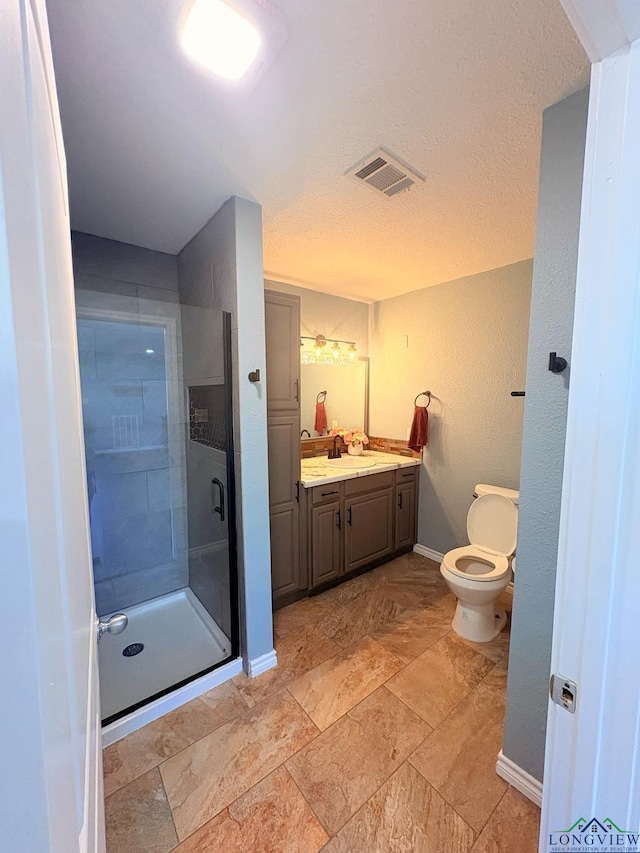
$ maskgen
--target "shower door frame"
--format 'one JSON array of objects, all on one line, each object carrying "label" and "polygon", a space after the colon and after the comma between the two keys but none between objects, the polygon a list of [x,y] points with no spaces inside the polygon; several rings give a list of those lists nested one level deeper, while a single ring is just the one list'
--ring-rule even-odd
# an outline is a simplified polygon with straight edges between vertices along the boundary
[{"label": "shower door frame", "polygon": [[[103,748],[235,676],[243,671],[240,643],[240,629],[239,584],[237,558],[236,500],[235,485],[235,452],[233,422],[233,390],[231,314],[221,310],[223,324],[227,489],[227,515],[228,521],[231,627],[230,636],[231,654],[227,660],[217,663],[174,684],[102,723],[102,744]],[[181,431],[168,430],[167,439],[169,454],[179,452],[184,478],[183,483],[186,497],[186,467],[188,414],[186,396],[187,385],[180,373],[180,349],[178,345],[178,317],[159,314],[135,313],[114,309],[83,306],[76,306],[76,319],[158,326],[165,328],[165,370],[170,366],[170,375],[166,375],[168,412],[180,412]],[[161,303],[170,305],[180,309],[179,303]]]},{"label": "shower door frame", "polygon": [[[180,378],[179,371],[178,318],[164,315],[142,314],[113,309],[78,306],[76,310],[76,320],[89,320],[161,327],[165,332],[164,349],[165,379],[167,394],[167,447],[169,458],[177,458],[181,459],[182,477],[181,489],[186,507],[186,450],[184,430],[170,429],[178,423],[184,426],[186,419],[185,400],[180,398],[179,384]],[[185,528],[182,532],[184,541],[187,541],[186,519],[181,522]],[[173,420],[170,415],[179,415],[180,421]],[[157,596],[151,596],[148,601]]]}]

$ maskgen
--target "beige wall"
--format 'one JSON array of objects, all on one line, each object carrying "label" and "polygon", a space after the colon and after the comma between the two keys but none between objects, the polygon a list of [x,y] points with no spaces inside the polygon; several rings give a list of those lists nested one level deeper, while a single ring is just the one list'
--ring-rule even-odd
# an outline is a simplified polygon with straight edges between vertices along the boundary
[{"label": "beige wall", "polygon": [[370,431],[373,435],[405,439],[411,422],[415,395],[426,388],[435,395],[430,408],[430,439],[421,471],[418,542],[441,553],[467,543],[466,518],[475,483],[485,482],[518,489],[523,418],[523,398],[511,398],[510,390],[523,390],[525,382],[532,269],[531,259],[509,266],[427,288],[375,303],[369,307],[369,352],[371,360],[371,398]]}]

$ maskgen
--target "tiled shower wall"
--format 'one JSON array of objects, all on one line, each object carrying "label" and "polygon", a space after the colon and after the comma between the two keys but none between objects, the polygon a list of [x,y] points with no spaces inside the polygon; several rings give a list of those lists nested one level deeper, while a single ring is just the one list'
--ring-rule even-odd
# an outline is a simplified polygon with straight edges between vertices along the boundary
[{"label": "tiled shower wall", "polygon": [[[185,453],[186,416],[182,377],[182,343],[176,257],[79,233],[72,234],[83,399],[92,519],[92,537],[97,611],[101,616],[186,586],[188,582]],[[117,313],[118,322],[103,323],[82,316],[87,308]],[[158,318],[158,325],[140,324],[142,318]]]}]

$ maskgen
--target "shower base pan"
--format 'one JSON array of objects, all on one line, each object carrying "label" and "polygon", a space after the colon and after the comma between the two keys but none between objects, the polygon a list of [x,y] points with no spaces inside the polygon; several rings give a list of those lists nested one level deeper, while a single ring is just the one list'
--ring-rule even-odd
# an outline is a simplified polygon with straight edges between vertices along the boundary
[{"label": "shower base pan", "polygon": [[123,610],[129,618],[127,629],[120,635],[103,635],[99,645],[99,662],[101,717],[105,721],[183,683],[192,677],[229,658],[231,654],[231,643],[205,609],[190,588],[185,588]]}]

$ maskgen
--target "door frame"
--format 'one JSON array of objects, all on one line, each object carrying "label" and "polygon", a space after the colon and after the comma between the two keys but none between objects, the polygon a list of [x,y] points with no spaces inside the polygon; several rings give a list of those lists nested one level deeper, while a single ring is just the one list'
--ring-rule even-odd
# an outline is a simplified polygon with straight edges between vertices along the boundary
[{"label": "door frame", "polygon": [[13,640],[2,661],[0,718],[3,740],[0,780],[0,836],[3,849],[63,853],[94,853],[105,850],[97,665],[97,637],[91,571],[87,496],[82,435],[66,169],[44,0],[0,0],[3,50],[0,59],[0,89],[4,94],[0,129],[0,421],[1,449],[0,510],[4,634]]},{"label": "door frame", "polygon": [[612,820],[623,829],[636,830],[640,824],[640,779],[638,755],[640,736],[640,657],[628,651],[637,647],[637,602],[640,598],[640,577],[637,554],[640,546],[640,227],[640,4],[633,7],[624,1],[561,0],[566,12],[592,62],[579,242],[575,315],[557,570],[551,672],[578,683],[575,714],[549,701],[539,852],[548,853],[559,834],[580,819]]}]

